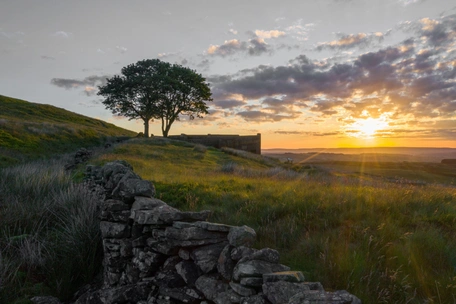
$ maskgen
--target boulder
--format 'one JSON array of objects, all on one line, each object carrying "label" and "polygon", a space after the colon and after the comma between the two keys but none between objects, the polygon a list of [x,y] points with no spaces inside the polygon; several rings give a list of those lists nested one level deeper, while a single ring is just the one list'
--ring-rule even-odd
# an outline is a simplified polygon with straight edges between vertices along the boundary
[{"label": "boulder", "polygon": [[[280,281],[279,282],[269,283],[264,283],[262,288],[264,294],[267,298],[272,304],[284,304],[288,303],[289,299],[293,296],[299,293],[305,292],[310,290],[309,286],[303,284]],[[305,301],[300,303],[306,303]]]},{"label": "boulder", "polygon": [[228,237],[229,244],[235,247],[243,246],[250,247],[252,246],[255,241],[256,237],[256,233],[253,229],[249,227],[244,225],[245,226],[237,227],[232,227],[229,232]]},{"label": "boulder", "polygon": [[259,260],[252,260],[244,262],[240,263],[240,262],[236,265],[233,271],[233,276],[234,280],[238,281],[243,278],[248,277],[262,277],[263,274],[284,271],[288,271],[291,269],[287,266],[268,262]]},{"label": "boulder", "polygon": [[309,290],[311,291],[306,291],[298,293],[291,297],[286,303],[291,304],[300,304],[304,303],[323,304],[361,304],[361,301],[355,296],[351,294],[344,290],[332,292],[321,291],[313,290]]},{"label": "boulder", "polygon": [[224,243],[213,244],[199,247],[193,250],[190,255],[196,265],[205,273],[209,273],[217,269],[217,266],[220,254],[225,247],[227,242],[222,242]]}]

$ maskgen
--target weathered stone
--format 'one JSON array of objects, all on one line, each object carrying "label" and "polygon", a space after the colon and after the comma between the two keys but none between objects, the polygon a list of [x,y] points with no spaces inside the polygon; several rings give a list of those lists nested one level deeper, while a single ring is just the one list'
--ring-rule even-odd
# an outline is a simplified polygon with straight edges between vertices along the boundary
[{"label": "weathered stone", "polygon": [[103,221],[101,222],[100,223],[100,227],[101,233],[103,238],[115,238],[119,239],[122,238],[126,238],[130,236],[130,226],[126,224],[119,223],[115,223]]},{"label": "weathered stone", "polygon": [[61,303],[59,299],[51,296],[36,296],[32,298],[29,300],[35,304],[59,304]]},{"label": "weathered stone", "polygon": [[256,238],[256,233],[253,229],[245,225],[241,227],[232,227],[229,232],[228,237],[229,244],[236,247],[241,246],[251,247],[253,244]]},{"label": "weathered stone", "polygon": [[134,199],[134,203],[132,204],[131,209],[132,211],[143,210],[153,210],[154,208],[162,206],[167,205],[166,203],[158,199],[149,197],[140,196],[136,196]]},{"label": "weathered stone", "polygon": [[178,253],[179,257],[183,259],[184,260],[189,260],[190,258],[190,252],[187,250],[183,248],[181,248]]},{"label": "weathered stone", "polygon": [[200,247],[193,250],[190,255],[196,265],[205,273],[211,272],[217,268],[218,261],[220,254],[226,245],[226,243],[220,243],[216,244],[208,245]]},{"label": "weathered stone", "polygon": [[100,207],[100,211],[112,211],[110,212],[119,211],[128,211],[130,210],[130,206],[122,201],[121,200],[109,199],[102,202],[101,201],[99,205]]},{"label": "weathered stone", "polygon": [[241,298],[237,293],[230,289],[225,292],[220,292],[222,293],[217,294],[217,297],[212,301],[217,304],[235,304],[240,303],[240,300]]},{"label": "weathered stone", "polygon": [[126,222],[129,220],[131,212],[128,210],[124,210],[126,211],[101,211],[99,216],[100,220],[104,221],[115,222]]},{"label": "weathered stone", "polygon": [[263,278],[257,277],[246,277],[248,278],[243,278],[240,280],[240,284],[244,286],[254,287],[258,287],[262,286],[263,282]]},{"label": "weathered stone", "polygon": [[196,264],[190,261],[180,261],[175,267],[175,268],[177,272],[191,288],[194,285],[196,281],[203,273]]},{"label": "weathered stone", "polygon": [[236,261],[237,261],[243,258],[252,254],[258,250],[244,246],[240,246],[234,248],[231,253],[231,258]]},{"label": "weathered stone", "polygon": [[201,292],[203,293],[207,300],[214,301],[217,297],[217,295],[228,290],[229,286],[229,285],[217,279],[217,276],[211,275],[203,275],[198,278],[195,283],[195,287]]},{"label": "weathered stone", "polygon": [[176,246],[172,245],[171,242],[160,241],[156,241],[152,238],[148,238],[147,241],[147,245],[153,250],[160,253],[167,255],[176,255],[179,249],[176,243]]},{"label": "weathered stone", "polygon": [[170,239],[179,240],[197,240],[214,239],[218,239],[222,241],[226,239],[226,233],[214,232],[208,231],[201,228],[195,227],[191,227],[180,229],[172,227],[167,227],[165,231],[165,237]]},{"label": "weathered stone", "polygon": [[272,263],[278,263],[279,261],[280,256],[278,251],[270,248],[264,248],[262,249],[253,251],[251,254],[246,255],[241,258],[239,262],[241,263],[250,260],[260,260]]},{"label": "weathered stone", "polygon": [[181,229],[184,228],[192,227],[196,227],[204,229],[208,231],[224,232],[228,233],[233,226],[216,223],[207,222],[203,221],[199,221],[195,222],[175,222],[173,223],[173,227]]},{"label": "weathered stone", "polygon": [[235,267],[233,271],[233,278],[237,281],[245,277],[262,277],[263,274],[268,273],[284,271],[289,271],[290,269],[289,267],[284,265],[271,263],[269,262],[257,260],[247,261],[242,263],[238,263]]},{"label": "weathered stone", "polygon": [[107,281],[108,286],[114,286],[118,284],[120,280],[121,276],[121,273],[106,272],[105,274],[105,278]]},{"label": "weathered stone", "polygon": [[320,304],[361,304],[361,301],[355,296],[351,294],[344,290],[332,292],[319,291],[313,290],[308,291],[304,291],[296,294],[290,297],[288,301],[283,303],[294,304],[300,304],[305,303]]},{"label": "weathered stone", "polygon": [[257,294],[259,295],[254,295],[249,297],[245,297],[241,298],[241,300],[240,304],[266,304],[267,302],[267,301],[263,295]]},{"label": "weathered stone", "polygon": [[181,259],[177,256],[170,256],[170,257],[166,259],[166,260],[163,264],[162,269],[166,271],[175,271],[176,269],[176,265],[181,262]]},{"label": "weathered stone", "polygon": [[304,283],[300,283],[308,286],[309,286],[309,289],[312,290],[324,291],[324,287],[323,286],[320,282],[302,282]]},{"label": "weathered stone", "polygon": [[132,247],[142,247],[146,246],[147,242],[146,243],[147,239],[145,235],[141,236],[135,239],[131,242]]},{"label": "weathered stone", "polygon": [[222,239],[214,239],[194,240],[175,240],[169,239],[167,242],[169,246],[182,247],[193,247],[206,245],[220,243],[226,240]]},{"label": "weathered stone", "polygon": [[175,271],[165,271],[164,270],[157,272],[151,279],[151,280],[154,284],[155,285],[160,287],[175,288],[182,287],[186,286],[186,284],[182,277],[174,270]]},{"label": "weathered stone", "polygon": [[153,238],[157,240],[163,240],[167,239],[165,237],[165,229],[152,229],[151,232]]},{"label": "weathered stone", "polygon": [[234,247],[230,245],[226,245],[220,254],[218,259],[217,268],[218,273],[225,279],[227,280],[231,280],[233,271],[234,268],[236,263],[235,262],[231,257],[231,251],[232,251]]},{"label": "weathered stone", "polygon": [[280,281],[278,282],[268,283],[264,283],[262,287],[264,294],[267,298],[272,304],[284,304],[288,302],[291,297],[299,293],[309,291],[309,286],[303,284]]},{"label": "weathered stone", "polygon": [[232,282],[229,283],[229,284],[232,289],[238,294],[244,297],[246,297],[254,295],[257,293],[255,289],[242,286],[242,285]]},{"label": "weathered stone", "polygon": [[263,274],[263,279],[264,283],[269,282],[285,281],[288,282],[304,282],[305,279],[303,274],[299,271],[286,271],[284,272],[277,272],[273,273]]},{"label": "weathered stone", "polygon": [[101,168],[100,173],[102,177],[103,182],[103,186],[109,191],[115,188],[122,177],[128,172],[132,172],[132,167],[127,162],[123,161],[115,161],[113,162],[108,162]]},{"label": "weathered stone", "polygon": [[155,189],[153,185],[150,181],[143,180],[133,173],[134,174],[127,173],[122,177],[117,186],[112,192],[112,197],[116,198],[119,197],[125,200],[133,199],[137,196],[152,197],[155,195]]},{"label": "weathered stone", "polygon": [[138,283],[135,284],[106,289],[100,290],[100,298],[103,304],[104,303],[118,304],[125,303],[135,303],[142,300],[146,300],[151,288],[150,288],[149,284],[145,283]]},{"label": "weathered stone", "polygon": [[190,288],[186,287],[180,288],[172,288],[160,287],[159,291],[160,295],[164,296],[168,296],[172,299],[174,299],[184,303],[188,303],[191,304],[195,303],[199,303],[203,298],[198,292],[197,290]]}]

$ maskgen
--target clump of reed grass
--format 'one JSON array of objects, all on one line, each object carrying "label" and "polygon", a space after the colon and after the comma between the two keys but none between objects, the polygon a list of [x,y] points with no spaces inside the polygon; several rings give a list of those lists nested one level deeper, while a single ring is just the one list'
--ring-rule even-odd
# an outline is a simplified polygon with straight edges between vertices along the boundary
[{"label": "clump of reed grass", "polygon": [[30,297],[43,291],[66,300],[84,283],[90,282],[100,269],[102,255],[101,240],[97,215],[97,198],[82,184],[75,184],[68,172],[64,171],[65,158],[59,160],[41,161],[25,164],[0,170],[0,216],[1,220],[0,225],[0,302],[8,303],[22,297]]}]

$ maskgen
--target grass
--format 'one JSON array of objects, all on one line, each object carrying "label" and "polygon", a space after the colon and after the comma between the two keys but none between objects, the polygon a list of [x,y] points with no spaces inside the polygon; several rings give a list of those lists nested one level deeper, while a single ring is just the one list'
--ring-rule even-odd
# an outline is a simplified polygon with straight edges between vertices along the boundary
[{"label": "grass", "polygon": [[[249,225],[258,232],[256,248],[268,247],[278,249],[281,254],[281,262],[304,272],[307,281],[320,281],[328,290],[345,289],[362,299],[364,303],[454,303],[456,294],[456,187],[443,183],[429,183],[419,186],[412,183],[392,183],[380,175],[348,174],[315,165],[281,164],[275,160],[231,150],[224,151],[192,144],[158,138],[134,139],[116,146],[90,161],[99,165],[118,159],[126,160],[142,178],[150,180],[155,184],[157,196],[172,206],[188,211],[213,210],[210,221],[236,225]],[[38,294],[51,294],[65,301],[82,284],[91,280],[99,270],[101,258],[99,233],[94,200],[80,184],[74,184],[73,179],[82,177],[79,171],[70,176],[62,171],[64,160],[25,164],[0,170],[0,280],[0,303],[18,303]]]},{"label": "grass", "polygon": [[6,167],[37,158],[42,158],[72,151],[80,147],[89,147],[99,145],[119,137],[123,138],[135,136],[134,132],[126,130],[100,120],[91,118],[48,105],[33,103],[0,95],[0,167]]},{"label": "grass", "polygon": [[328,289],[346,289],[359,297],[366,303],[453,303],[456,295],[456,234],[456,188],[450,185],[430,184],[417,186],[407,183],[392,183],[376,176],[339,175],[315,166],[298,166],[289,164],[279,167],[256,156],[247,158],[210,148],[203,151],[189,144],[153,139],[140,139],[124,144],[97,159],[98,164],[117,159],[123,159],[129,162],[140,176],[154,182],[159,197],[172,206],[185,210],[212,210],[211,221],[237,225],[249,225],[257,231],[258,237],[256,248],[269,247],[278,249],[281,253],[281,261],[294,269],[303,271],[309,281],[320,281]]},{"label": "grass", "polygon": [[0,170],[0,223],[0,303],[28,303],[28,299],[36,295],[53,295],[63,299],[69,299],[82,284],[90,282],[100,270],[102,253],[100,235],[96,207],[96,198],[92,196],[83,184],[75,184],[72,177],[64,170],[65,158],[58,161],[42,161],[24,164]]}]

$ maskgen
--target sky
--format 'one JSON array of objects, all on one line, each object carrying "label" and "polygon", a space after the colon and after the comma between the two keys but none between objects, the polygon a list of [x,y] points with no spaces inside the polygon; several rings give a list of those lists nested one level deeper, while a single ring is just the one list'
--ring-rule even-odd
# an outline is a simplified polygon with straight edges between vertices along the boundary
[{"label": "sky", "polygon": [[[147,59],[158,59],[188,67],[203,75],[211,88],[213,101],[208,103],[210,113],[201,119],[189,120],[185,117],[173,124],[170,134],[262,134],[262,148],[317,148],[389,146],[430,147],[456,147],[456,2],[445,0],[308,0],[304,1],[210,0],[77,0],[0,0],[0,94],[33,102],[53,105],[74,112],[103,120],[137,132],[143,131],[143,121],[114,116],[102,103],[102,97],[97,95],[98,86],[105,84],[107,78],[120,74],[122,67]],[[161,135],[160,121],[154,121],[149,124],[151,133]]]}]

